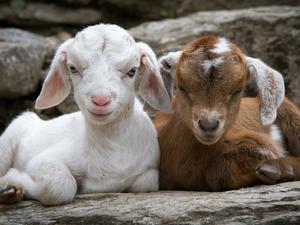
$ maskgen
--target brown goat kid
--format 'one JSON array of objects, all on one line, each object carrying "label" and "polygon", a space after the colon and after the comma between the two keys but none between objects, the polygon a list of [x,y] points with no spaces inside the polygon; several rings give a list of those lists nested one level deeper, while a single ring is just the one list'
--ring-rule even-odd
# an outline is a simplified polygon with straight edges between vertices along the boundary
[{"label": "brown goat kid", "polygon": [[[160,113],[155,120],[159,138],[161,153],[160,178],[160,188],[172,190],[219,191],[235,189],[263,183],[270,184],[286,181],[300,179],[300,158],[294,157],[300,155],[300,110],[284,96],[284,84],[281,74],[269,67],[261,61],[244,55],[237,46],[223,38],[211,36],[206,36],[191,42],[181,52],[169,53],[160,60],[161,72],[169,90],[169,94],[172,95],[172,80],[175,80],[177,91],[173,99],[174,114]],[[255,79],[260,96],[256,98],[242,98],[243,92],[248,79]]]}]

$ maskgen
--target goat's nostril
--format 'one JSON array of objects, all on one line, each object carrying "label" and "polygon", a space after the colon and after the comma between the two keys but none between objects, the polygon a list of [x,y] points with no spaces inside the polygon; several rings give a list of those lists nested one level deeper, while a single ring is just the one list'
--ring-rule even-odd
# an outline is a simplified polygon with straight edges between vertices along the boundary
[{"label": "goat's nostril", "polygon": [[91,101],[92,99],[92,101],[95,105],[103,107],[104,106],[108,105],[111,101],[111,97],[109,96],[97,97],[99,96],[92,96]]},{"label": "goat's nostril", "polygon": [[198,124],[199,128],[206,132],[212,132],[216,130],[217,129],[219,125],[219,121],[208,122],[200,120],[199,119]]}]

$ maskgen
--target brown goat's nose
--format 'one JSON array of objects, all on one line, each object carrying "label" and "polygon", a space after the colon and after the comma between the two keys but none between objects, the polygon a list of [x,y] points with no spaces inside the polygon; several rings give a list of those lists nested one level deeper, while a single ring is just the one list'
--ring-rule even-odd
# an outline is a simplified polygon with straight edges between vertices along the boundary
[{"label": "brown goat's nose", "polygon": [[219,126],[219,122],[218,120],[211,122],[210,122],[199,120],[198,123],[199,128],[205,132],[211,132],[215,131],[218,127]]}]

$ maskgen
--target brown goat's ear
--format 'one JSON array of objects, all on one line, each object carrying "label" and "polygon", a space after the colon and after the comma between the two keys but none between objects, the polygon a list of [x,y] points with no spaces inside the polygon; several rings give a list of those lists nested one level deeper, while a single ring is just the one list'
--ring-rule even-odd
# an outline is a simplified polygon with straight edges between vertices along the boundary
[{"label": "brown goat's ear", "polygon": [[141,96],[149,105],[158,110],[166,112],[172,112],[171,100],[166,89],[161,76],[159,69],[158,63],[155,54],[149,46],[144,43],[140,42],[137,45],[141,53],[140,58],[141,63],[138,72],[141,77],[139,83],[138,89]]},{"label": "brown goat's ear", "polygon": [[161,57],[159,60],[159,69],[170,98],[172,98],[173,94],[176,72],[176,66],[178,61],[182,54],[182,51],[179,51],[175,52],[171,52],[166,55]]},{"label": "brown goat's ear", "polygon": [[44,82],[42,88],[41,92],[36,101],[35,106],[38,109],[44,109],[52,107],[57,105],[63,101],[69,94],[71,89],[71,85],[68,76],[68,69],[66,63],[66,51],[67,47],[72,41],[72,39],[69,39],[62,44],[58,49],[55,55],[51,64],[50,69]]},{"label": "brown goat's ear", "polygon": [[260,60],[249,57],[246,57],[246,64],[249,75],[254,77],[257,85],[260,97],[260,113],[261,121],[263,125],[267,125],[271,124],[275,121],[277,114],[277,109],[282,103],[284,99],[285,91],[284,82],[283,78],[281,74],[270,67]]}]

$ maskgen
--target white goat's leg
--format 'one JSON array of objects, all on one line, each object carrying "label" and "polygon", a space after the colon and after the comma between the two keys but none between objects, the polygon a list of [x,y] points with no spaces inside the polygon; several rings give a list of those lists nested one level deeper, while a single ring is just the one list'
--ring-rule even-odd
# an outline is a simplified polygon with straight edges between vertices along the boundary
[{"label": "white goat's leg", "polygon": [[21,172],[13,168],[11,168],[5,175],[5,176],[0,177],[0,203],[7,203],[5,204],[15,203],[20,201],[23,199],[24,191],[24,190],[28,191],[29,190],[31,192],[37,188],[37,185],[27,173]]},{"label": "white goat's leg", "polygon": [[12,166],[15,153],[16,153],[19,142],[23,137],[26,132],[28,132],[30,126],[40,121],[39,117],[34,113],[30,112],[26,112],[14,119],[4,132],[0,137],[0,177],[4,176]]},{"label": "white goat's leg", "polygon": [[13,150],[14,152],[13,146],[6,140],[6,134],[4,134],[4,135],[0,137],[0,177],[6,174],[8,171],[12,164],[14,154]]},{"label": "white goat's leg", "polygon": [[159,177],[159,173],[157,169],[151,169],[149,170],[137,177],[129,189],[130,192],[146,192],[157,191],[158,189]]},{"label": "white goat's leg", "polygon": [[9,203],[20,201],[24,193],[26,198],[38,200],[45,205],[57,205],[69,202],[74,199],[77,189],[76,179],[74,178],[67,167],[62,163],[57,160],[43,160],[42,157],[37,157],[30,161],[26,170],[28,172],[21,172],[15,169],[10,169],[6,175],[0,178],[0,202]]}]

